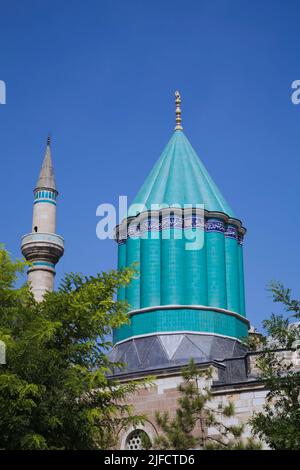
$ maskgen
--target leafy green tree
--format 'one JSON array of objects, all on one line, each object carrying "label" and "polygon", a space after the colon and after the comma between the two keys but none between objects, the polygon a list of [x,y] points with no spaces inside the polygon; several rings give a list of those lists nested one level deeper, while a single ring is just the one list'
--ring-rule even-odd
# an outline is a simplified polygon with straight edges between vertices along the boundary
[{"label": "leafy green tree", "polygon": [[[229,402],[225,405],[221,403],[216,407],[211,406],[213,397],[209,385],[212,375],[212,369],[200,370],[192,359],[187,367],[182,370],[183,383],[179,385],[178,389],[181,395],[178,401],[178,406],[174,417],[170,417],[169,412],[162,413],[156,412],[156,420],[163,432],[156,438],[152,447],[162,449],[189,449],[194,448],[205,449],[222,449],[226,450],[243,449],[260,449],[260,445],[255,443],[253,439],[242,439],[244,428],[243,424],[237,425],[226,424],[229,418],[234,417],[234,406],[232,402]],[[209,428],[214,428],[214,433],[208,433]]]},{"label": "leafy green tree", "polygon": [[126,401],[128,395],[140,389],[146,383],[136,382],[121,384],[109,379],[107,375],[112,371],[113,365],[106,354],[111,345],[109,339],[113,328],[127,322],[126,304],[114,300],[117,287],[129,283],[133,273],[130,269],[119,272],[114,271],[95,276],[86,277],[79,274],[67,275],[57,292],[47,293],[42,302],[36,303],[28,285],[16,288],[15,283],[19,274],[24,271],[25,265],[22,261],[13,262],[5,249],[0,246],[0,340],[5,342],[7,349],[6,365],[0,365],[0,449],[105,449],[114,447],[120,429],[130,424],[137,425],[144,417],[135,416]]},{"label": "leafy green tree", "polygon": [[261,352],[257,361],[257,365],[261,372],[261,377],[268,391],[265,404],[262,411],[254,415],[250,422],[254,433],[266,442],[271,449],[295,450],[300,448],[300,375],[286,352],[299,349],[300,342],[300,324],[294,321],[300,318],[300,301],[291,298],[291,290],[286,288],[281,283],[272,283],[270,290],[274,301],[281,304],[285,309],[287,316],[271,314],[270,319],[264,321],[263,325],[266,331],[266,335],[261,337],[259,341],[252,342],[252,347]]}]

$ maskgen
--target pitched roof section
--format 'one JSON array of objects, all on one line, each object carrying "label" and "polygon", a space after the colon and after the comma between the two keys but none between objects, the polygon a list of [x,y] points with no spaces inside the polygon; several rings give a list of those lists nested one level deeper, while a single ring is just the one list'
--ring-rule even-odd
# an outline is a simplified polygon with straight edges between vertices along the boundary
[{"label": "pitched roof section", "polygon": [[56,190],[56,186],[54,172],[52,163],[51,152],[50,139],[48,136],[46,150],[42,166],[38,180],[35,189],[40,188],[46,188]]},{"label": "pitched roof section", "polygon": [[[233,211],[227,203],[193,148],[186,136],[181,130],[176,130],[164,150],[161,156],[153,168],[134,200],[133,204],[140,204],[145,205],[149,211],[152,204],[166,204],[171,207],[175,205],[188,205],[204,204],[204,209],[211,211],[216,211],[225,213],[231,217],[235,217]],[[129,209],[129,216],[134,216],[137,212],[132,205]]]}]

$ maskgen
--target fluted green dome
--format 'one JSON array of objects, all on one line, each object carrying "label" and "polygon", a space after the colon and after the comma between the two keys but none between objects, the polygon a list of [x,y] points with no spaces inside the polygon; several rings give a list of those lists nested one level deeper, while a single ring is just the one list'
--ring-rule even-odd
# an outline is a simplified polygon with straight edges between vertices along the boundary
[{"label": "fluted green dome", "polygon": [[[120,344],[139,338],[162,334],[169,335],[190,332],[197,335],[217,335],[228,338],[239,339],[247,336],[248,322],[245,316],[244,282],[242,242],[245,230],[234,214],[183,132],[178,128],[174,133],[130,207],[128,216],[117,228],[117,238],[119,246],[118,265],[120,269],[136,264],[138,273],[128,286],[119,288],[119,299],[127,301],[129,306],[130,323],[114,330],[114,342]],[[187,241],[198,238],[202,242],[191,247]],[[202,209],[199,205],[203,205],[205,210],[204,215]]]},{"label": "fluted green dome", "polygon": [[151,210],[151,205],[156,204],[166,204],[171,207],[176,204],[181,206],[190,204],[195,207],[198,204],[204,204],[204,210],[222,212],[233,218],[235,214],[227,203],[193,148],[183,131],[179,130],[174,132],[170,140],[134,200],[132,205],[129,210],[129,216],[134,216],[138,211],[134,205],[139,204],[146,206],[147,210]]},{"label": "fluted green dome", "polygon": [[246,231],[241,222],[234,214],[183,132],[181,123],[180,92],[175,92],[176,122],[175,131],[129,208],[128,215],[116,229],[116,239],[118,243],[118,266],[120,270],[130,266],[136,266],[137,272],[128,285],[119,287],[118,300],[127,302],[129,322],[114,330],[114,347],[111,358],[127,364],[127,372],[161,369],[185,363],[192,357],[198,361],[220,360],[241,354],[241,340],[248,335],[249,324],[245,314],[244,276],[243,267],[243,238]]}]

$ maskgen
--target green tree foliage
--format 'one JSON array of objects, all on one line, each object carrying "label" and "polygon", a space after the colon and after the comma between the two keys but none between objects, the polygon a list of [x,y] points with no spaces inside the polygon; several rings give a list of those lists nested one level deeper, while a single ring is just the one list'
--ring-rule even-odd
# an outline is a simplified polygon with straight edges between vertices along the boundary
[{"label": "green tree foliage", "polygon": [[[192,359],[188,367],[182,370],[183,383],[179,385],[178,389],[180,393],[180,397],[178,401],[178,406],[174,417],[170,417],[169,412],[162,413],[156,412],[156,420],[163,432],[158,436],[153,444],[153,448],[166,449],[190,449],[194,448],[205,449],[222,449],[226,450],[243,449],[259,449],[260,445],[255,443],[253,439],[242,439],[242,435],[244,428],[243,424],[238,425],[226,424],[229,420],[227,419],[234,416],[234,406],[232,402],[225,404],[220,403],[217,407],[212,407],[212,401],[213,397],[209,386],[212,376],[212,369],[200,370],[196,365]],[[214,433],[208,433],[209,428],[214,429]]]},{"label": "green tree foliage", "polygon": [[114,300],[117,287],[128,284],[133,273],[130,269],[90,277],[74,274],[67,275],[57,292],[47,293],[40,304],[35,301],[27,285],[16,289],[15,284],[18,274],[23,272],[25,265],[22,261],[13,262],[5,249],[0,246],[0,340],[5,342],[7,349],[6,365],[0,365],[0,449],[79,449],[112,448],[115,444],[118,433],[121,428],[130,424],[137,425],[143,418],[134,415],[126,402],[128,395],[140,389],[146,383],[136,382],[121,384],[107,378],[113,367],[106,353],[111,346],[109,339],[113,328],[127,322],[126,304]]},{"label": "green tree foliage", "polygon": [[270,290],[273,296],[273,300],[284,306],[287,316],[271,314],[270,319],[264,321],[263,325],[266,330],[266,336],[262,336],[258,341],[252,342],[252,347],[261,352],[257,361],[257,365],[261,372],[261,378],[264,382],[268,391],[263,411],[255,414],[251,421],[253,432],[266,442],[271,449],[293,450],[300,449],[300,373],[296,371],[293,362],[287,357],[286,350],[298,350],[300,345],[300,324],[294,321],[300,318],[300,302],[291,298],[291,291],[279,283],[272,283]]}]

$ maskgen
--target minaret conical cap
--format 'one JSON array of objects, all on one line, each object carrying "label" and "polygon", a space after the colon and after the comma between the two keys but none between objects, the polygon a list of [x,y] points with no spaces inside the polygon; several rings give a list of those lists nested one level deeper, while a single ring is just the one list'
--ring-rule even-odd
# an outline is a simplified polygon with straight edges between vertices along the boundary
[{"label": "minaret conical cap", "polygon": [[56,186],[54,173],[51,155],[51,145],[50,138],[48,135],[46,150],[42,166],[38,180],[35,189],[40,188],[46,188],[51,189],[56,191]]}]

